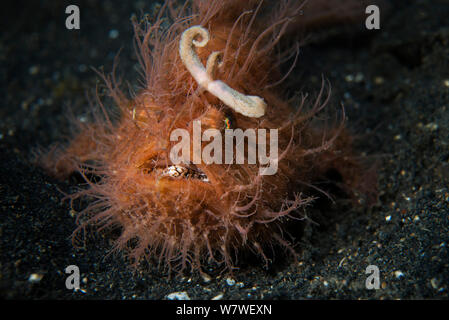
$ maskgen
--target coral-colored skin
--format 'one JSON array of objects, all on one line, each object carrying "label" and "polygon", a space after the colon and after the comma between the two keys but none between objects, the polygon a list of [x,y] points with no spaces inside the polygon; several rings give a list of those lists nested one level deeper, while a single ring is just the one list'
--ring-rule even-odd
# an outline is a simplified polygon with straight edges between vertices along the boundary
[{"label": "coral-colored skin", "polygon": [[[95,199],[79,216],[80,225],[75,234],[89,225],[105,228],[121,228],[121,234],[115,244],[114,249],[124,249],[136,264],[143,258],[156,258],[170,270],[182,271],[188,268],[201,271],[201,266],[212,260],[231,271],[235,264],[235,255],[237,251],[247,248],[261,255],[266,262],[263,246],[277,244],[294,254],[294,250],[282,235],[283,223],[289,218],[303,218],[300,208],[311,204],[317,194],[315,182],[325,179],[326,172],[332,168],[338,170],[347,190],[356,190],[361,178],[362,166],[355,158],[351,146],[352,138],[343,127],[343,120],[337,120],[333,127],[315,124],[315,115],[323,109],[329,97],[323,88],[317,100],[310,103],[304,99],[300,105],[291,106],[279,92],[279,82],[283,77],[278,68],[283,58],[293,52],[296,47],[280,55],[275,49],[284,32],[307,26],[307,8],[297,1],[273,1],[259,7],[260,1],[204,1],[194,0],[189,13],[187,7],[174,9],[169,1],[164,7],[170,12],[173,22],[167,31],[161,32],[161,18],[149,26],[135,25],[137,43],[146,83],[145,88],[130,100],[116,88],[112,78],[104,77],[120,112],[118,120],[110,121],[106,111],[92,124],[79,124],[80,132],[65,148],[55,149],[41,158],[41,163],[57,177],[63,178],[75,171],[101,176],[101,181],[94,182],[87,180],[88,188],[70,196],[74,198],[85,196]],[[229,125],[233,128],[279,128],[279,167],[276,175],[261,176],[257,165],[240,165],[200,164],[196,166],[208,176],[208,182],[193,178],[178,178],[160,175],[163,169],[170,165],[169,152],[174,143],[170,141],[170,132],[179,127],[191,132],[194,119],[201,119],[203,131],[209,128],[223,130]],[[210,40],[206,46],[196,49],[204,66],[209,55],[214,51],[221,51],[223,64],[215,70],[214,78],[219,79],[241,93],[262,97],[267,104],[266,114],[259,118],[249,118],[233,111],[208,92],[200,88],[182,63],[178,51],[181,32],[194,25],[200,25],[209,30]],[[339,16],[327,19],[329,11],[319,11],[320,5],[328,6],[329,1],[311,1],[310,25],[338,20]],[[331,1],[351,8],[358,1]]]}]

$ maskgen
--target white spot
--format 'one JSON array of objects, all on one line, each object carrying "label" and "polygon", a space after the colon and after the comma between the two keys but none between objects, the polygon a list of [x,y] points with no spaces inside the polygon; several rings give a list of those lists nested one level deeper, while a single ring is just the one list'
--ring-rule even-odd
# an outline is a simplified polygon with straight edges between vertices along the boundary
[{"label": "white spot", "polygon": [[425,125],[425,129],[426,129],[432,132],[437,130],[439,126],[438,125],[438,124],[432,122],[430,123],[429,123]]},{"label": "white spot", "polygon": [[227,278],[226,281],[226,283],[230,286],[231,286],[235,285],[236,281],[235,280],[231,278]]},{"label": "white spot", "polygon": [[223,298],[224,294],[222,293],[221,293],[217,295],[210,300],[221,300]]},{"label": "white spot", "polygon": [[437,290],[438,288],[439,290],[440,281],[436,278],[432,278],[430,282],[431,282],[432,287]]},{"label": "white spot", "polygon": [[43,274],[40,274],[34,273],[29,276],[28,281],[33,283],[37,283],[41,281],[43,277]]},{"label": "white spot", "polygon": [[353,82],[354,80],[354,76],[351,74],[349,74],[345,76],[345,81],[349,82]]},{"label": "white spot", "polygon": [[115,29],[113,29],[109,31],[109,37],[110,39],[114,39],[118,38],[119,34],[119,31]]},{"label": "white spot", "polygon": [[175,292],[171,293],[166,296],[168,300],[190,300],[190,298],[187,293],[188,292],[182,291],[184,292]]},{"label": "white spot", "polygon": [[29,69],[29,74],[31,75],[35,75],[39,72],[39,68],[40,69],[38,65],[33,65],[35,66],[31,66]]}]

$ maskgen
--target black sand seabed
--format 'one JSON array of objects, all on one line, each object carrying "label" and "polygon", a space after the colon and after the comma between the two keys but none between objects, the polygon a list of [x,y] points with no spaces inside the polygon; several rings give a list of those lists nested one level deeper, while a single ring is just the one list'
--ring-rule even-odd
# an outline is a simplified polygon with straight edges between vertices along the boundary
[{"label": "black sand seabed", "polygon": [[[242,263],[241,269],[235,272],[233,285],[223,276],[214,277],[208,282],[197,276],[170,279],[156,272],[133,273],[120,255],[105,256],[111,244],[108,237],[89,235],[84,249],[73,249],[69,238],[76,225],[69,204],[61,203],[62,195],[58,189],[69,191],[77,183],[55,181],[30,162],[32,149],[38,145],[48,146],[68,132],[63,105],[70,104],[79,115],[88,107],[84,91],[93,89],[99,79],[89,66],[111,70],[116,53],[121,48],[119,73],[134,86],[138,78],[132,44],[131,14],[152,13],[151,1],[93,1],[77,1],[81,11],[81,31],[69,31],[64,26],[66,1],[14,1],[10,8],[2,7],[0,54],[1,73],[0,146],[0,297],[8,299],[165,299],[167,294],[184,290],[191,299],[210,299],[219,295],[224,299],[394,299],[447,298],[449,287],[449,220],[449,1],[394,1],[389,15],[383,18],[380,32],[355,32],[353,26],[328,31],[311,39],[312,44],[303,49],[298,64],[288,82],[292,92],[299,89],[314,94],[319,88],[322,74],[332,82],[332,105],[345,104],[349,125],[362,137],[361,150],[379,159],[379,204],[371,209],[355,208],[337,203],[328,213],[315,213],[321,226],[308,225],[297,245],[301,258],[298,262],[275,261],[267,272],[261,263]],[[65,267],[76,264],[81,270],[81,291],[65,289]],[[377,265],[380,271],[381,290],[367,290],[365,269],[368,265]]]}]

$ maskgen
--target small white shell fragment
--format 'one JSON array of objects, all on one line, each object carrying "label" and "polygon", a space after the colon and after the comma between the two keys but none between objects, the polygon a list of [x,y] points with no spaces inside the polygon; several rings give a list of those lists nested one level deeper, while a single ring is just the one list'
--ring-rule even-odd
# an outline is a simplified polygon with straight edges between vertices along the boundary
[{"label": "small white shell fragment", "polygon": [[34,273],[30,275],[28,279],[29,282],[36,283],[41,281],[43,277],[43,274]]},{"label": "small white shell fragment", "polygon": [[168,300],[190,300],[190,298],[186,291],[182,291],[184,292],[175,292],[171,293],[166,296]]},{"label": "small white shell fragment", "polygon": [[432,278],[430,282],[431,282],[431,286],[435,289],[437,289],[435,290],[439,289],[439,286],[440,282],[437,278]]},{"label": "small white shell fragment", "polygon": [[226,281],[226,283],[230,286],[231,286],[235,285],[236,281],[235,280],[231,278],[227,278]]},{"label": "small white shell fragment", "polygon": [[202,278],[205,283],[209,283],[211,281],[211,277],[207,274],[203,273],[202,276]]},{"label": "small white shell fragment", "polygon": [[211,300],[221,300],[223,298],[224,294],[223,293],[219,293],[219,294],[212,298]]}]

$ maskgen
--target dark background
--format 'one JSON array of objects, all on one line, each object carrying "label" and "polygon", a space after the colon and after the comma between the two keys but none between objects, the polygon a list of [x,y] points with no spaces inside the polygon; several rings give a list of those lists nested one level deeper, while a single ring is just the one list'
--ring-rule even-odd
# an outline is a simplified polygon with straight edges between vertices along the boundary
[{"label": "dark background", "polygon": [[[392,1],[389,13],[382,13],[381,31],[361,31],[364,26],[345,26],[314,34],[302,50],[298,64],[287,81],[290,94],[300,91],[316,94],[323,75],[331,81],[333,93],[331,105],[345,104],[349,127],[361,137],[358,149],[378,159],[379,204],[371,208],[355,207],[337,203],[326,212],[312,211],[312,215],[321,225],[307,225],[296,247],[302,258],[297,263],[276,259],[267,271],[262,264],[244,262],[234,275],[236,284],[228,286],[225,275],[214,275],[209,282],[196,275],[170,279],[156,271],[132,272],[121,255],[106,256],[111,245],[108,236],[89,235],[84,248],[74,250],[69,238],[75,226],[70,204],[61,202],[63,196],[59,190],[70,191],[77,183],[55,181],[32,163],[32,151],[39,145],[47,147],[53,142],[62,140],[69,131],[65,111],[69,105],[78,116],[89,109],[85,93],[94,89],[100,80],[90,67],[111,71],[114,58],[121,48],[118,73],[134,87],[138,84],[138,69],[132,42],[131,14],[154,13],[154,1],[12,1],[1,6],[0,58],[0,297],[8,299],[164,299],[167,294],[185,290],[192,299],[209,299],[223,293],[223,299],[343,299],[448,298],[449,280],[448,262],[449,164],[449,1]],[[84,292],[65,289],[65,267],[73,264],[80,267]],[[81,11],[81,30],[70,31],[65,28],[65,6],[77,4]],[[380,268],[381,290],[365,289],[365,269],[370,264]],[[36,274],[40,281],[30,281],[31,274]]]}]

